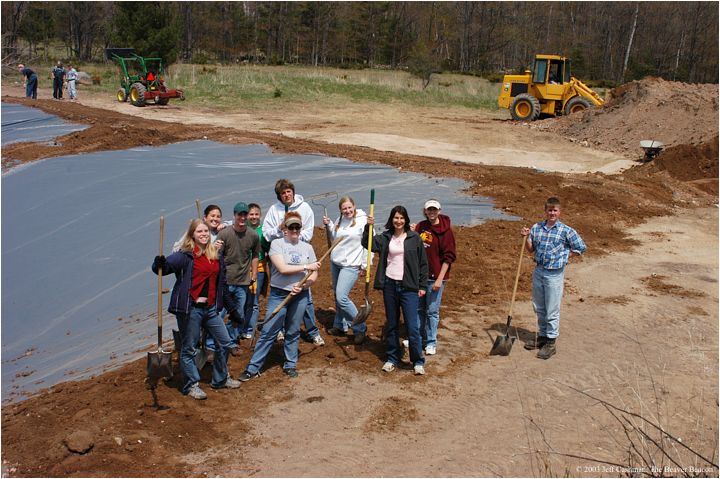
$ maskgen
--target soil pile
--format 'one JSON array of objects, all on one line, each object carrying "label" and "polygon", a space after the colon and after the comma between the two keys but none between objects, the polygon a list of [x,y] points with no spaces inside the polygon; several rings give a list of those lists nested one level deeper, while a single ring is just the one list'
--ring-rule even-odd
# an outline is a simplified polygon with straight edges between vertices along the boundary
[{"label": "soil pile", "polygon": [[622,154],[637,160],[643,153],[639,145],[640,140],[658,140],[667,147],[685,144],[697,145],[718,138],[718,84],[691,84],[668,81],[656,78],[647,78],[622,85],[610,91],[610,100],[601,108],[587,110],[581,114],[535,122],[531,127],[560,134],[574,141],[584,142],[597,148]]}]

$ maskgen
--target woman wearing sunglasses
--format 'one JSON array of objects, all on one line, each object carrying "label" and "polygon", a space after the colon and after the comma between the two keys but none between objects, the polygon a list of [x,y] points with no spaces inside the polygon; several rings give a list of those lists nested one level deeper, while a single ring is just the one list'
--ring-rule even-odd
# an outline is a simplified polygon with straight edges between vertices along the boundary
[{"label": "woman wearing sunglasses", "polygon": [[[285,216],[283,223],[286,234],[282,237],[272,241],[268,255],[270,259],[270,289],[266,311],[266,320],[280,303],[290,294],[292,298],[269,323],[265,324],[247,369],[239,377],[240,381],[247,381],[258,376],[266,358],[279,332],[284,328],[285,334],[283,346],[285,358],[283,370],[291,378],[297,377],[298,344],[300,335],[300,326],[308,301],[310,286],[316,281],[320,264],[317,260],[311,245],[301,240],[302,218],[298,212],[290,211]],[[307,272],[313,272],[302,287],[300,283]]]}]

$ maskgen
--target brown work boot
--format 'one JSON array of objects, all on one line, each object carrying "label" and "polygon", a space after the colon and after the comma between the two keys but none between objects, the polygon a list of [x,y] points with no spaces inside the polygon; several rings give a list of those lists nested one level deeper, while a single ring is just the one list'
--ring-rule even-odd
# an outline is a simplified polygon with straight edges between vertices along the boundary
[{"label": "brown work boot", "polygon": [[541,349],[548,340],[548,337],[539,336],[535,339],[531,339],[526,342],[524,346],[525,350],[530,350]]},{"label": "brown work boot", "polygon": [[556,342],[554,338],[550,339],[547,339],[547,341],[541,348],[537,355],[538,358],[546,360],[548,359],[556,353]]}]

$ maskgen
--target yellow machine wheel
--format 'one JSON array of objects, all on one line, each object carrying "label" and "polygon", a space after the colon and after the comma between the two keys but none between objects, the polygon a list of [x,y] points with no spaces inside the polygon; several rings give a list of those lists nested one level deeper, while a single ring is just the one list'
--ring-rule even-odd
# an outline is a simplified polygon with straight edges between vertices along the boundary
[{"label": "yellow machine wheel", "polygon": [[127,101],[127,96],[124,89],[122,88],[120,88],[117,92],[117,98],[118,102],[123,102]]},{"label": "yellow machine wheel", "polygon": [[141,107],[145,105],[145,99],[144,94],[146,90],[145,86],[140,83],[134,83],[131,88],[129,98],[132,104],[135,106]]},{"label": "yellow machine wheel", "polygon": [[529,94],[524,93],[516,96],[510,107],[510,112],[513,119],[517,121],[533,121],[539,117],[541,109],[538,99]]},{"label": "yellow machine wheel", "polygon": [[579,96],[575,96],[568,101],[564,109],[564,114],[567,115],[584,111],[592,107],[591,102],[585,98]]}]

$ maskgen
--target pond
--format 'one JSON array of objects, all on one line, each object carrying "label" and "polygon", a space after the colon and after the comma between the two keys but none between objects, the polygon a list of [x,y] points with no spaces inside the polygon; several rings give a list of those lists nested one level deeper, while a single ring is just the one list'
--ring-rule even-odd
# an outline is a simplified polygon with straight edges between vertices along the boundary
[{"label": "pond", "polygon": [[[493,208],[490,198],[470,198],[460,191],[468,185],[460,180],[401,172],[388,166],[354,163],[348,160],[317,155],[275,155],[264,145],[237,146],[207,141],[195,141],[162,146],[54,158],[19,166],[2,175],[2,400],[8,401],[65,380],[81,378],[144,355],[144,349],[154,342],[157,277],[149,269],[158,249],[159,215],[165,215],[165,248],[167,252],[196,213],[195,198],[200,199],[203,206],[214,202],[222,207],[225,219],[232,218],[232,207],[237,201],[255,202],[263,206],[263,214],[276,199],[273,190],[276,179],[287,178],[294,182],[297,193],[306,197],[331,191],[354,196],[358,207],[368,210],[370,187],[376,190],[376,217],[384,221],[394,204],[406,205],[412,221],[420,221],[422,205],[430,196],[438,199],[455,224],[475,225],[489,218],[509,218]],[[168,313],[170,320],[164,330],[168,339],[175,320]],[[337,203],[327,205],[332,218],[337,216]],[[320,223],[323,208],[315,206],[316,224]],[[175,279],[167,277],[164,285],[171,287]]]}]

